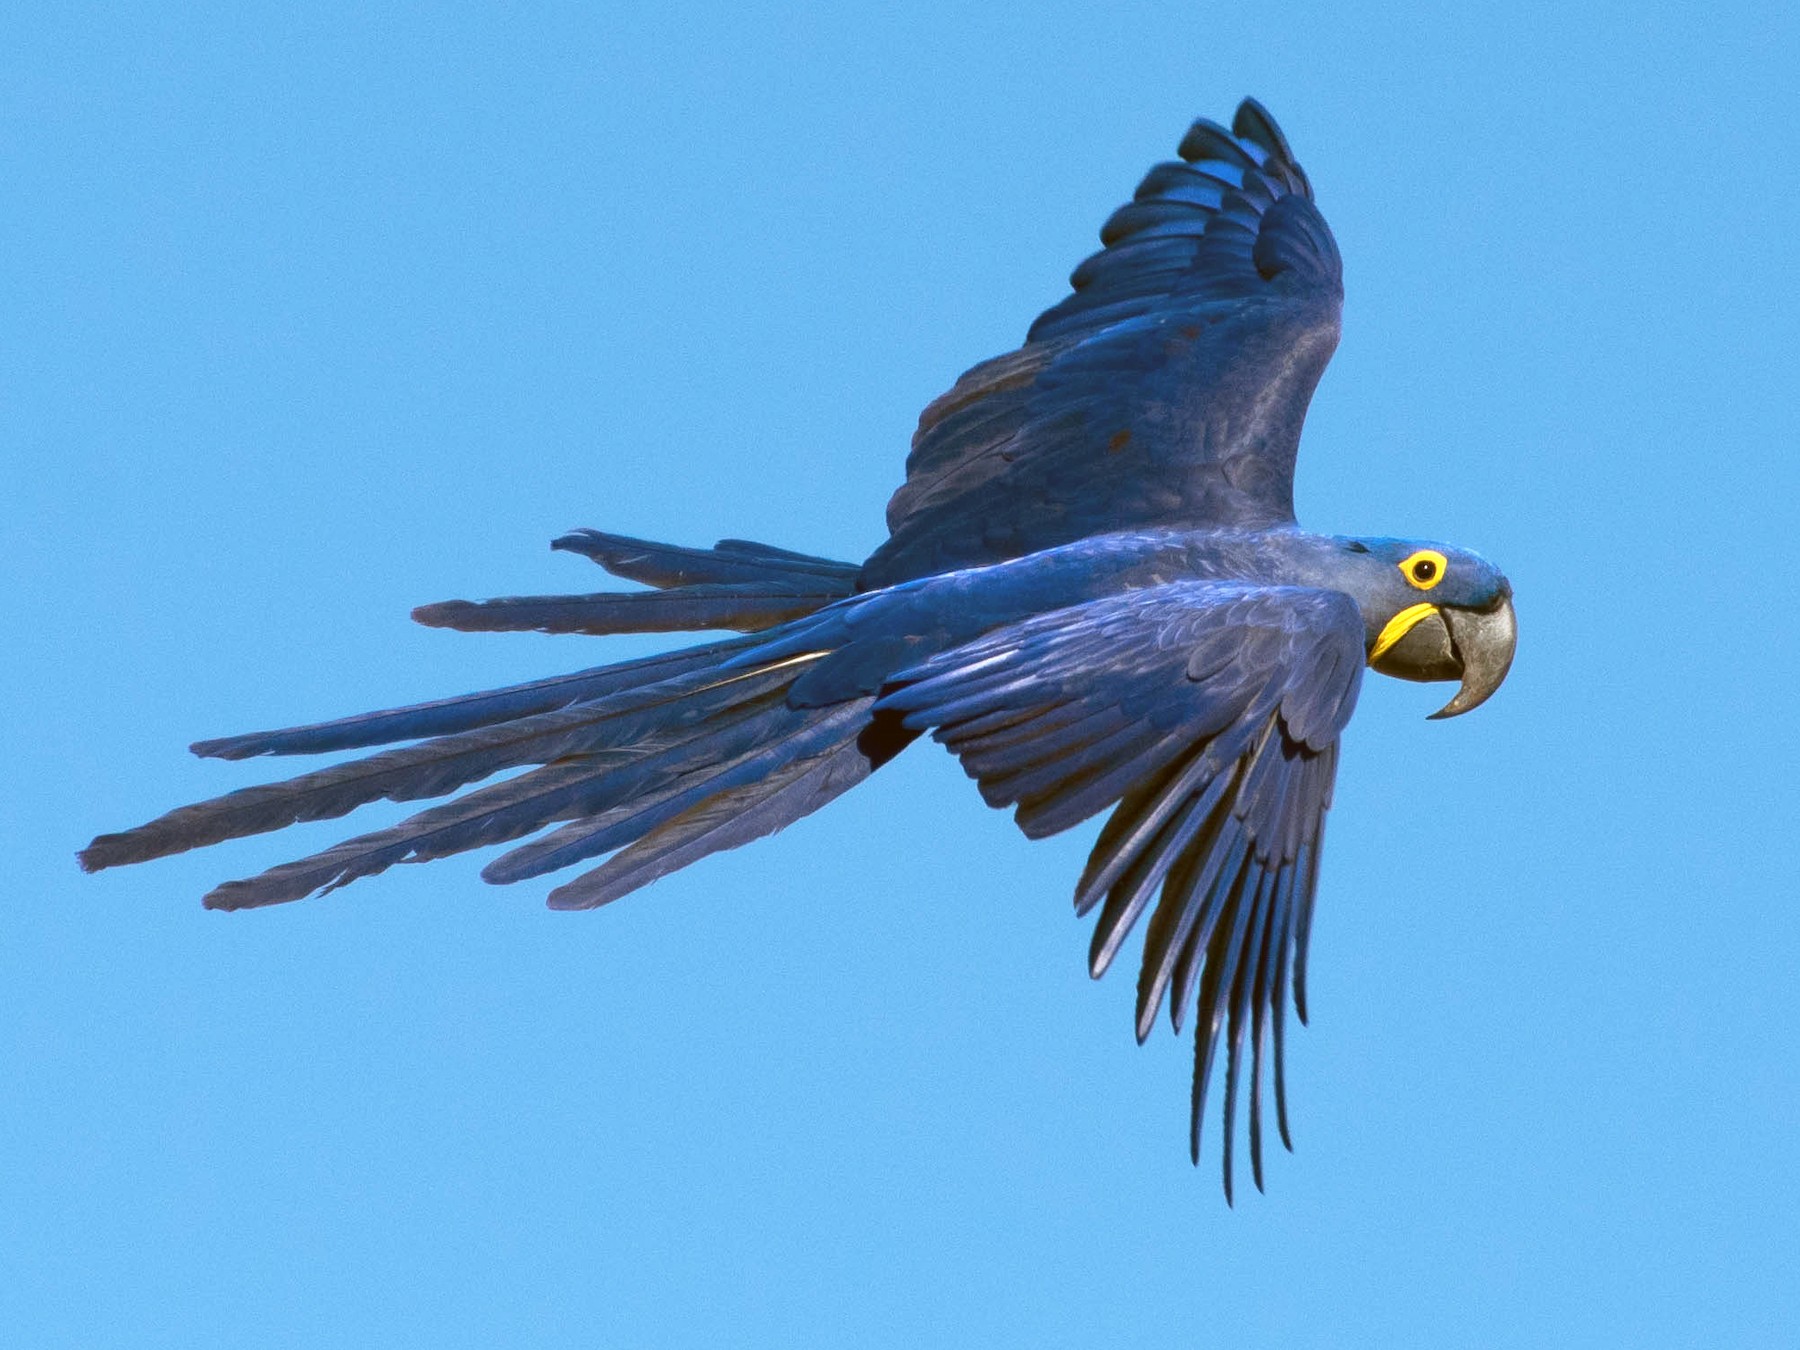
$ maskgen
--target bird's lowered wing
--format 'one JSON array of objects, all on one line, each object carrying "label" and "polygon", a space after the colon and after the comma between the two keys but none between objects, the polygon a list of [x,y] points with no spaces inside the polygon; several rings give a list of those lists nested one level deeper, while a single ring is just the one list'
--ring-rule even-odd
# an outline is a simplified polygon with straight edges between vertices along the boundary
[{"label": "bird's lowered wing", "polygon": [[1021,349],[976,366],[923,412],[907,463],[907,480],[888,504],[889,538],[863,568],[864,589],[959,567],[999,561],[1099,533],[1143,527],[1265,526],[1293,521],[1292,468],[1307,403],[1337,343],[1342,289],[1339,251],[1279,130],[1259,104],[1246,99],[1229,130],[1202,119],[1179,146],[1180,160],[1157,165],[1101,230],[1103,249],[1079,265],[1070,279],[1075,292],[1035,320]]},{"label": "bird's lowered wing", "polygon": [[1283,995],[1290,978],[1304,1019],[1304,963],[1324,815],[1330,803],[1339,736],[1355,705],[1363,662],[1364,627],[1353,600],[1332,590],[1181,581],[1090,602],[1011,624],[899,673],[877,704],[912,730],[928,730],[959,757],[991,806],[1016,806],[1019,826],[1034,838],[1053,833],[1116,803],[1075,892],[1078,913],[1103,903],[1090,954],[1093,974],[1103,974],[1135,922],[1161,892],[1148,925],[1138,990],[1137,1033],[1144,1039],[1166,994],[1175,1028],[1199,989],[1190,1145],[1197,1161],[1206,1086],[1222,1031],[1226,1043],[1224,1168],[1227,1196],[1231,1191],[1232,1123],[1246,1033],[1251,1051],[1250,1140],[1255,1183],[1262,1185],[1260,1084],[1265,1038],[1272,1035],[1274,1094],[1282,1139],[1288,1141],[1282,1061]]}]

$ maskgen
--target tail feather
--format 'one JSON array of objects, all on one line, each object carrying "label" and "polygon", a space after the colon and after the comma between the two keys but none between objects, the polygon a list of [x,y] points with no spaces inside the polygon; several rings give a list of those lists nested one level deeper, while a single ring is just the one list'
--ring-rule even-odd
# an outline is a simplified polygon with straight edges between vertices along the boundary
[{"label": "tail feather", "polygon": [[[854,593],[859,566],[741,540],[722,540],[711,549],[684,548],[590,530],[577,530],[554,541],[552,547],[588,556],[614,574],[678,593],[522,598],[487,602],[452,601],[422,607],[414,616],[431,626],[496,631],[531,630],[608,633],[686,631],[719,628],[756,631],[815,610]],[[189,748],[198,756],[236,760],[263,755],[325,753],[457,733],[550,711],[717,664],[720,659],[754,643],[739,638],[503,688],[292,728],[254,732],[197,742]]]},{"label": "tail feather", "polygon": [[607,814],[579,819],[545,837],[512,850],[483,870],[484,880],[506,883],[541,875],[620,848],[693,807],[730,792],[753,789],[788,770],[793,762],[808,760],[855,737],[867,722],[872,698],[838,706],[821,717],[817,710],[787,710],[786,724],[772,737],[767,737],[735,752],[728,746],[710,742],[699,767],[658,791],[633,793],[628,803]]},{"label": "tail feather", "polygon": [[721,678],[712,670],[701,670],[590,702],[384,752],[275,783],[246,788],[206,802],[180,808],[131,831],[100,836],[79,857],[85,871],[138,862],[301,822],[338,817],[361,805],[383,798],[401,801],[439,796],[508,768],[619,747],[642,748],[758,694],[784,688],[793,678],[792,662]]},{"label": "tail feather", "polygon": [[724,629],[758,632],[815,611],[855,593],[859,566],[740,540],[723,540],[710,549],[689,548],[581,529],[555,539],[551,547],[589,557],[611,573],[658,588],[656,592],[507,597],[478,602],[455,600],[421,606],[412,616],[423,625],[467,631],[531,631],[596,635]]},{"label": "tail feather", "polygon": [[852,737],[752,784],[742,785],[705,799],[678,816],[654,828],[601,865],[551,892],[549,906],[563,911],[597,908],[713,853],[734,848],[773,833],[816,810],[867,778],[876,766]]},{"label": "tail feather", "polygon": [[754,632],[809,614],[845,596],[845,589],[785,580],[773,582],[686,585],[660,591],[496,598],[478,602],[455,600],[421,606],[413,611],[414,620],[429,627],[481,632],[522,631],[598,635],[727,629]]},{"label": "tail feather", "polygon": [[[259,907],[300,899],[334,889],[417,856],[454,831],[468,848],[517,838],[566,813],[569,801],[597,771],[591,757],[580,757],[539,768],[419,813],[391,827],[347,839],[319,853],[273,867],[254,877],[222,883],[203,898],[207,908],[231,910]],[[456,850],[440,849],[429,856]]]},{"label": "tail feather", "polygon": [[568,757],[429,809],[388,828],[348,839],[320,853],[272,868],[258,876],[221,885],[205,898],[209,908],[238,909],[279,903],[335,889],[361,877],[372,876],[397,863],[429,861],[487,845],[514,841],[557,821],[609,810],[645,787],[664,796],[676,789],[655,781],[659,769],[666,780],[675,776],[670,766],[756,743],[772,713],[785,713],[765,696],[721,719],[722,724],[654,754],[647,746]]},{"label": "tail feather", "polygon": [[785,549],[751,540],[728,538],[715,543],[714,552],[766,560],[770,565],[783,564],[837,574],[850,578],[858,577],[863,569],[860,564]]},{"label": "tail feather", "polygon": [[829,580],[838,596],[852,593],[860,565],[789,551],[745,540],[724,539],[709,550],[663,544],[584,528],[554,539],[551,548],[587,556],[612,574],[659,588],[785,581],[800,581],[821,590]]},{"label": "tail feather", "polygon": [[[615,574],[659,588],[639,593],[448,602],[419,610],[420,621],[459,628],[595,632],[665,631],[706,627],[781,628],[776,634],[732,639],[545,680],[311,725],[202,741],[195,753],[231,759],[409,743],[174,810],[133,830],[98,837],[78,857],[87,871],[150,859],[302,822],[339,817],[368,802],[454,796],[389,826],[215,889],[205,903],[224,910],[270,905],[329,890],[404,862],[420,862],[492,844],[516,844],[483,874],[507,882],[613,852],[618,856],[559,892],[559,905],[597,905],[699,857],[775,831],[847,790],[919,734],[874,711],[880,676],[904,655],[878,633],[859,633],[836,603],[856,596],[856,566],[733,539],[699,551],[584,530],[555,541],[558,548],[584,554]],[[853,660],[816,689],[805,678],[835,655]]]},{"label": "tail feather", "polygon": [[652,754],[648,741],[620,751],[567,758],[430,809],[389,828],[347,840],[317,854],[217,888],[205,898],[209,908],[236,909],[275,904],[334,889],[402,862],[422,862],[522,837],[561,819],[575,822],[540,841],[557,847],[537,854],[535,867],[519,862],[526,849],[507,854],[482,875],[491,882],[513,881],[623,846],[691,808],[729,790],[782,781],[790,759],[851,742],[868,719],[868,702],[827,713],[786,708],[776,691],[729,708],[699,731]]},{"label": "tail feather", "polygon": [[189,748],[198,756],[235,760],[264,755],[318,754],[456,733],[547,712],[705,668],[753,644],[751,640],[738,638],[488,691],[286,729],[255,732],[198,742]]}]

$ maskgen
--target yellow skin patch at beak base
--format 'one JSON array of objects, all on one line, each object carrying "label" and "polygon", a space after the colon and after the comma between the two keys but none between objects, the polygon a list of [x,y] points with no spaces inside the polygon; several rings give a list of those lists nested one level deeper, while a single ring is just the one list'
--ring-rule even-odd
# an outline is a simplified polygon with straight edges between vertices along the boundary
[{"label": "yellow skin patch at beak base", "polygon": [[1423,602],[1403,609],[1388,621],[1379,635],[1368,657],[1368,661],[1371,665],[1403,638],[1411,629],[1428,616],[1439,611],[1434,604]]}]

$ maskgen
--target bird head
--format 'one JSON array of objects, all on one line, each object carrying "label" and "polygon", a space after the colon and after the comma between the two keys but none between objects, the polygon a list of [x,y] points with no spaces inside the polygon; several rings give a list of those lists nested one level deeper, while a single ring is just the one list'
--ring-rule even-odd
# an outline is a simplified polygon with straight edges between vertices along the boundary
[{"label": "bird head", "polygon": [[1448,718],[1469,711],[1487,700],[1505,679],[1514,656],[1517,632],[1511,585],[1495,566],[1474,553],[1441,544],[1383,538],[1341,540],[1344,550],[1355,557],[1353,584],[1345,587],[1357,599],[1367,624],[1367,663],[1379,673],[1413,681],[1460,680],[1459,692],[1432,718]]}]

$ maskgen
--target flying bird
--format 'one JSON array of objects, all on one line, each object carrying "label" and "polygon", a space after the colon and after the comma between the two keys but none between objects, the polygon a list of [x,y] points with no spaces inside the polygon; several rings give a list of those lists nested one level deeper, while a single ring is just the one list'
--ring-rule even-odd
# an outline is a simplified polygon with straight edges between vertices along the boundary
[{"label": "flying bird", "polygon": [[1143,919],[1135,1029],[1142,1042],[1165,1004],[1177,1033],[1191,1012],[1196,1031],[1188,1140],[1198,1163],[1206,1093],[1223,1048],[1223,1185],[1231,1199],[1236,1106],[1245,1075],[1253,1179],[1262,1187],[1264,1061],[1281,1141],[1292,1149],[1282,1063],[1288,993],[1304,1022],[1308,939],[1341,738],[1367,667],[1399,679],[1461,682],[1437,717],[1460,715],[1487,700],[1507,675],[1517,638],[1510,583],[1481,556],[1440,542],[1308,534],[1294,518],[1293,471],[1305,410],[1340,336],[1340,252],[1283,134],[1257,101],[1244,100],[1229,128],[1201,119],[1101,228],[1101,248],[1072,272],[1072,292],[1034,320],[1019,349],[974,366],[922,413],[881,546],[860,565],[733,539],[693,549],[581,529],[553,543],[649,590],[443,602],[414,611],[422,624],[464,630],[594,634],[723,630],[737,636],[514,686],[312,725],[197,742],[195,754],[232,760],[406,744],[175,810],[138,828],[98,837],[79,857],[90,872],[346,813],[370,801],[450,798],[407,820],[211,891],[205,904],[232,910],[296,900],[407,863],[509,842],[481,876],[510,883],[605,858],[549,893],[555,909],[597,908],[698,859],[769,834],[827,804],[927,733],[957,756],[989,806],[1011,809],[1027,837],[1048,836],[1111,809],[1074,892],[1078,915],[1098,910],[1088,963],[1098,978]]}]

